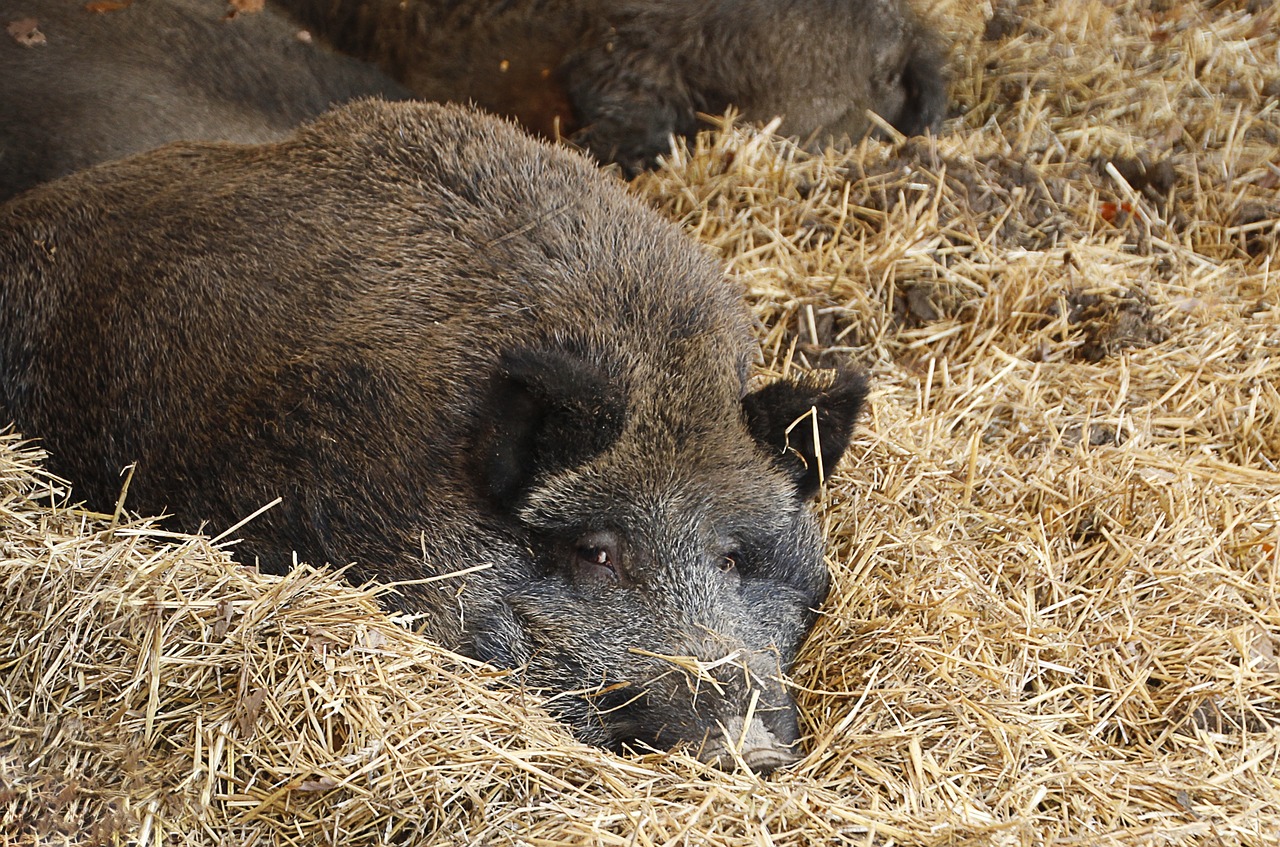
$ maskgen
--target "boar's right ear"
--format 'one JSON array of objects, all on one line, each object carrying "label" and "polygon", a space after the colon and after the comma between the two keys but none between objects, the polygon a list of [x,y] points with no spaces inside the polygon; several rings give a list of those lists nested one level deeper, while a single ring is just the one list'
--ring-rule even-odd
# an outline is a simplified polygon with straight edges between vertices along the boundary
[{"label": "boar's right ear", "polygon": [[[824,475],[830,475],[848,445],[856,419],[864,403],[868,388],[863,376],[847,369],[807,373],[797,378],[774,382],[746,396],[743,400],[746,422],[751,433],[782,470],[792,476],[803,499],[816,493]],[[814,428],[810,410],[816,410],[821,463],[814,441]]]},{"label": "boar's right ear", "polygon": [[497,505],[510,508],[538,477],[577,465],[601,453],[617,439],[623,428],[626,410],[621,391],[600,370],[584,359],[562,352],[524,349],[505,353],[492,383],[489,405],[477,442],[482,487]]}]

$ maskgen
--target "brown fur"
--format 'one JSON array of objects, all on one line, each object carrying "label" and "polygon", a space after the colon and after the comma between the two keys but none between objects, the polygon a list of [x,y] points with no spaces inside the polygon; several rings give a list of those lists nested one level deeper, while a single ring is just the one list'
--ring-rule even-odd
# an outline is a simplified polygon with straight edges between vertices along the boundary
[{"label": "brown fur", "polygon": [[870,126],[865,110],[873,109],[908,135],[938,126],[947,105],[937,41],[899,0],[447,0],[276,0],[276,4],[354,55],[378,62],[407,89],[360,61],[297,39],[299,27],[275,9],[227,20],[217,0],[148,0],[102,15],[59,0],[0,0],[0,19],[34,16],[49,41],[37,49],[0,37],[0,199],[75,170],[178,140],[268,141],[283,137],[299,122],[356,97],[420,98],[480,105],[546,137],[569,137],[603,161],[616,161],[632,172],[669,150],[670,137],[695,132],[699,113],[722,114],[731,104],[752,122],[784,116],[783,131],[814,142],[861,136]]},{"label": "brown fur", "polygon": [[225,8],[215,0],[147,0],[105,13],[92,13],[81,3],[58,0],[0,0],[0,23],[33,16],[47,41],[36,48],[23,47],[10,37],[0,38],[0,201],[39,183],[97,164],[179,140],[269,141],[285,137],[302,121],[320,114],[332,105],[360,96],[408,98],[408,92],[365,63],[337,54],[319,42],[308,44],[298,40],[299,27],[274,11],[225,19]]},{"label": "brown fur", "polygon": [[698,113],[722,114],[731,105],[751,122],[783,116],[782,132],[818,143],[862,136],[872,125],[865,112],[872,109],[908,136],[937,128],[947,108],[940,39],[921,23],[905,0],[409,0],[272,0],[345,51],[376,63],[420,97],[440,101],[473,102],[495,113],[511,116],[538,133],[569,135],[601,159],[637,169],[669,150],[670,135],[689,135],[698,128]]}]

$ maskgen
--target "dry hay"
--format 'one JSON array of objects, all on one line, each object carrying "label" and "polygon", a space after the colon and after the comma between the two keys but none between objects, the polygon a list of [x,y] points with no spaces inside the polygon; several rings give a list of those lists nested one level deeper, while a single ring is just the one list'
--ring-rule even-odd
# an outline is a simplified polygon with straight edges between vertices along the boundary
[{"label": "dry hay", "polygon": [[635,186],[724,257],[760,315],[766,372],[850,355],[875,374],[874,406],[823,505],[836,588],[794,675],[813,750],[802,764],[765,780],[711,770],[680,754],[622,758],[575,743],[496,673],[439,651],[378,611],[374,595],[307,568],[277,580],[235,566],[207,540],[169,537],[149,525],[43,505],[58,488],[10,436],[0,447],[0,604],[0,840],[8,843],[273,844],[454,843],[751,844],[1274,844],[1280,842],[1280,201],[1280,10],[1265,2],[1002,2],[993,9],[950,0],[935,10],[955,36],[957,117],[941,138],[810,157],[770,137],[730,128]]}]

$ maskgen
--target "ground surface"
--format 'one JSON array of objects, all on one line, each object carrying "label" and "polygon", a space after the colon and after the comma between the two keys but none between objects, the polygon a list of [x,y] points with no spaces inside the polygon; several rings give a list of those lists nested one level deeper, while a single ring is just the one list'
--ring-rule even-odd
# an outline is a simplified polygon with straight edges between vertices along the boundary
[{"label": "ground surface", "polygon": [[174,548],[152,530],[35,507],[28,496],[47,487],[27,455],[0,447],[0,839],[20,843],[330,844],[447,843],[1076,845],[1081,844],[1276,844],[1280,822],[1280,12],[1272,2],[1058,2],[979,4],[942,0],[933,11],[953,40],[956,114],[938,140],[880,143],[815,158],[747,130],[714,135],[634,187],[722,256],[759,314],[765,372],[851,357],[875,376],[873,407],[823,506],[835,583],[832,600],[794,674],[813,740],[806,761],[767,780],[709,770],[679,755],[623,759],[572,743],[524,697],[493,687],[486,673],[435,651],[378,612],[374,599],[306,569],[278,582],[230,567],[201,540]]}]

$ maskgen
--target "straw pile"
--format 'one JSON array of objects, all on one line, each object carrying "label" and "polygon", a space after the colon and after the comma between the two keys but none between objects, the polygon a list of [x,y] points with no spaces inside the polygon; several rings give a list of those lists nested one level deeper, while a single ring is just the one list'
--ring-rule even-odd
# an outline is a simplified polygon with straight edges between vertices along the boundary
[{"label": "straw pile", "polygon": [[1266,2],[1004,2],[988,8],[951,0],[934,9],[953,39],[958,110],[942,138],[810,156],[773,137],[729,126],[634,186],[723,257],[759,314],[764,373],[851,356],[875,376],[873,407],[823,504],[835,592],[794,676],[812,742],[807,760],[766,780],[711,770],[680,754],[622,758],[577,744],[498,674],[437,650],[379,611],[374,594],[305,567],[280,580],[237,566],[208,540],[171,537],[150,524],[77,512],[13,435],[0,442],[0,843],[13,844],[794,844],[1277,844],[1280,827],[1280,9]]}]

